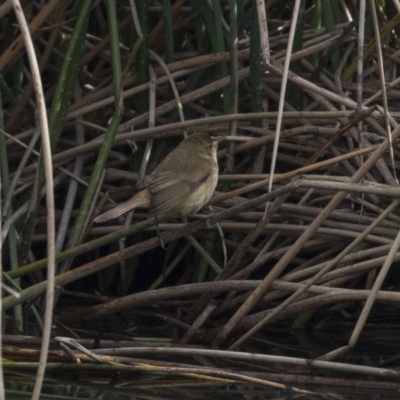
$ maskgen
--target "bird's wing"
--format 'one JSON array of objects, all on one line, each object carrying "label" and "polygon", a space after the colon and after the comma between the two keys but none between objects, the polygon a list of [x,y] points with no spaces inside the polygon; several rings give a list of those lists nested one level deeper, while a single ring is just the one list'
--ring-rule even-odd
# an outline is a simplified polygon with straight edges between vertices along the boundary
[{"label": "bird's wing", "polygon": [[191,175],[191,180],[185,179],[184,174],[181,172],[170,171],[158,172],[152,176],[151,182],[149,182],[148,188],[152,196],[151,197],[149,217],[157,216],[166,213],[186,199],[188,195],[199,187],[203,183],[207,180],[211,173],[211,170],[201,169],[192,174]]}]

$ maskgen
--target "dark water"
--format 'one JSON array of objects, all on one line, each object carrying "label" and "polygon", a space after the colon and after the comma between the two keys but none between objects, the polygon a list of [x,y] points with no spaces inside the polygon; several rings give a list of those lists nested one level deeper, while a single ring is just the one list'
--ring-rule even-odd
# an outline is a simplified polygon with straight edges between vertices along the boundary
[{"label": "dark water", "polygon": [[[68,368],[50,357],[42,399],[100,399],[104,400],[125,399],[236,399],[245,400],[268,399],[400,399],[400,380],[359,373],[347,373],[275,363],[220,359],[211,357],[164,355],[160,352],[155,354],[142,354],[130,357],[142,366],[133,372],[93,361],[91,365],[79,366],[74,369],[71,362]],[[280,327],[271,327],[253,340],[249,341],[241,351],[278,356],[313,359],[346,344],[351,332],[351,326],[336,326],[332,322],[327,326],[294,331]],[[115,317],[103,324],[75,330],[82,337],[93,338],[84,343],[85,347],[110,347],[110,342],[125,347],[127,343],[118,343],[118,340],[132,341],[135,346],[142,341],[143,345],[169,346],[169,340],[157,342],[160,338],[171,337],[171,324],[160,321],[149,323],[149,315],[139,313],[122,319]],[[397,328],[386,329],[370,328],[364,330],[356,348],[335,360],[342,363],[400,370],[400,342]],[[263,380],[264,384],[252,382],[223,382],[220,378],[206,377],[201,375],[158,371],[154,372],[151,365],[174,363],[170,365],[207,367],[246,375],[251,378]],[[5,368],[6,399],[29,399],[36,373],[34,368],[17,369]],[[267,385],[265,381],[282,384],[280,388]]]}]

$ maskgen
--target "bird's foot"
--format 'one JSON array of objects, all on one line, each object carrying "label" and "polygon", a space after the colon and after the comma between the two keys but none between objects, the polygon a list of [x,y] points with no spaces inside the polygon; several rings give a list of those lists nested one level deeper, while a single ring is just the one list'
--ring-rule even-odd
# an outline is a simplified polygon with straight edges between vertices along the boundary
[{"label": "bird's foot", "polygon": [[206,224],[208,229],[212,229],[214,226],[215,225],[210,222],[210,215],[211,217],[214,213],[215,215],[215,211],[211,209],[209,212],[198,214],[194,214],[193,216],[198,218],[201,219],[205,219]]}]

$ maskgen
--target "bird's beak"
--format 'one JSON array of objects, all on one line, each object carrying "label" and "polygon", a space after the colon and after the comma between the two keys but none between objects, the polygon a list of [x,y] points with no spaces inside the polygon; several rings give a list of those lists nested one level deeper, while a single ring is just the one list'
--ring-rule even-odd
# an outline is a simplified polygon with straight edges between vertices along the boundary
[{"label": "bird's beak", "polygon": [[218,144],[222,142],[222,141],[226,139],[227,136],[217,136],[219,137],[214,137],[214,138],[217,142]]}]

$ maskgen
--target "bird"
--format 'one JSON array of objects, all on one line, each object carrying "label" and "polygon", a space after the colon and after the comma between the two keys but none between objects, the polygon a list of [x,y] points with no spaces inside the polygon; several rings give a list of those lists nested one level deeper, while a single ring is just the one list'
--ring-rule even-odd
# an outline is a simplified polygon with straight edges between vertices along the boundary
[{"label": "bird", "polygon": [[166,214],[172,217],[184,217],[188,215],[197,213],[212,197],[218,181],[217,147],[220,139],[201,132],[192,134],[186,138],[173,150],[165,157],[145,181],[144,188],[128,200],[114,208],[96,217],[93,222],[100,223],[113,219],[139,206],[149,207],[148,218],[156,217]]}]

